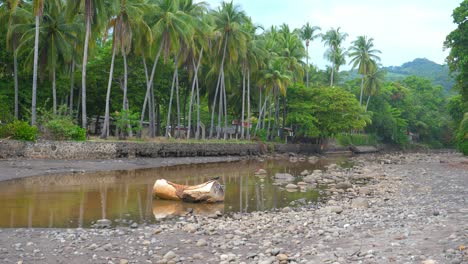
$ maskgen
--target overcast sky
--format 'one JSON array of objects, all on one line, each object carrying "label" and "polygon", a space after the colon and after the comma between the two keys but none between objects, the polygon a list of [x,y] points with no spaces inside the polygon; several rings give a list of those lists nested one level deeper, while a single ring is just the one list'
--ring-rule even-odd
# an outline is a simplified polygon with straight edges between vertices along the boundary
[{"label": "overcast sky", "polygon": [[[345,43],[345,47],[349,47],[351,41],[360,35],[366,35],[374,38],[375,48],[382,50],[381,63],[385,66],[398,66],[405,62],[418,58],[426,58],[443,65],[447,52],[443,50],[443,42],[447,34],[456,28],[451,16],[453,9],[460,5],[461,0],[234,0],[234,4],[239,4],[253,20],[256,23],[267,27],[284,23],[289,24],[291,28],[299,28],[307,22],[320,27],[325,31],[331,28],[341,27],[341,31],[350,34]],[[327,63],[323,58],[324,48],[320,40],[316,40],[309,46],[311,62],[323,69]],[[204,0],[213,8],[217,8],[221,0]]]}]

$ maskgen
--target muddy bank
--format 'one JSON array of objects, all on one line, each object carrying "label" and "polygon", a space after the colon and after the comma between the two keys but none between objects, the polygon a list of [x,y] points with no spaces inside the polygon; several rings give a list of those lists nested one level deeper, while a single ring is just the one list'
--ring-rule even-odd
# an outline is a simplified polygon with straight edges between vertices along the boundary
[{"label": "muddy bank", "polygon": [[168,143],[140,142],[97,142],[89,141],[83,142],[61,141],[45,141],[29,142],[10,140],[0,140],[0,159],[15,158],[40,159],[66,159],[81,160],[104,159],[133,158],[187,157],[231,156],[251,156],[268,153],[285,153],[290,152],[306,154],[316,153],[320,152],[320,146],[312,144],[268,144],[252,142],[253,143],[237,143],[233,142],[219,143],[212,143],[209,141],[201,143],[174,142]]},{"label": "muddy bank", "polygon": [[83,173],[101,171],[130,170],[135,169],[155,168],[169,166],[195,164],[238,161],[249,157],[231,156],[222,156],[220,157],[191,157],[169,158],[139,158],[133,159],[91,160],[52,160],[30,159],[0,159],[0,181],[34,176],[56,174],[64,174]]},{"label": "muddy bank", "polygon": [[204,217],[187,216],[159,224],[123,226],[112,222],[112,229],[0,229],[0,262],[5,263],[86,263],[333,263],[448,263],[452,264],[467,263],[468,255],[465,247],[468,243],[468,159],[456,154],[396,154],[392,155],[369,155],[353,158],[357,165],[349,171],[332,166],[320,175],[316,172],[305,176],[311,181],[330,181],[329,199],[326,204],[312,204],[288,207],[279,211]]}]

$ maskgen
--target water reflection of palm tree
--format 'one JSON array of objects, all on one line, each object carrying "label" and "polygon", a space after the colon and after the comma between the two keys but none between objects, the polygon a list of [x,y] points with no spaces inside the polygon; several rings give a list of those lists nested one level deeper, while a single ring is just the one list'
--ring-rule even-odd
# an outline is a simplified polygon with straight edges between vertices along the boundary
[{"label": "water reflection of palm tree", "polygon": [[85,192],[81,187],[80,194],[80,203],[79,212],[78,227],[82,228],[83,227],[84,211],[85,200],[86,196]]},{"label": "water reflection of palm tree", "polygon": [[52,209],[49,209],[49,228],[52,228],[53,227],[54,217],[54,213]]},{"label": "water reflection of palm tree", "polygon": [[106,219],[107,203],[107,184],[104,183],[100,185],[100,189],[101,207],[101,217],[102,219]]},{"label": "water reflection of palm tree", "polygon": [[12,208],[10,211],[10,228],[13,228],[14,227],[15,213],[15,212]]},{"label": "water reflection of palm tree", "polygon": [[140,191],[138,188],[137,193],[137,199],[139,213],[140,219],[141,222],[143,219],[143,214],[142,203]]},{"label": "water reflection of palm tree", "polygon": [[249,172],[246,179],[245,197],[245,212],[248,212],[249,201],[248,199],[249,185],[249,181],[251,174],[250,176],[250,172]]},{"label": "water reflection of palm tree", "polygon": [[239,198],[240,206],[239,210],[242,214],[243,210],[243,204],[242,200],[243,196],[243,178],[242,174],[238,173],[238,177],[240,178],[239,189]]},{"label": "water reflection of palm tree", "polygon": [[32,222],[33,212],[34,210],[33,205],[34,199],[33,199],[29,202],[28,211],[28,228],[32,228]]},{"label": "water reflection of palm tree", "polygon": [[153,185],[152,183],[148,183],[147,185],[146,202],[145,218],[148,219],[150,219],[153,213],[153,209],[152,196]]}]

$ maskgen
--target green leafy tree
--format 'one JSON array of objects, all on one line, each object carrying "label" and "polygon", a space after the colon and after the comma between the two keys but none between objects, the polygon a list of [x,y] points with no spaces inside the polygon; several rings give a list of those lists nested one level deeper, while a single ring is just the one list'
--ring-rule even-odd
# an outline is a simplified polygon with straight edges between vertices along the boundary
[{"label": "green leafy tree", "polygon": [[0,24],[7,25],[6,40],[6,46],[9,51],[13,52],[14,82],[14,89],[15,93],[14,98],[14,115],[17,120],[19,117],[19,95],[18,72],[18,56],[16,50],[20,43],[20,39],[21,35],[16,28],[17,25],[29,22],[29,12],[25,11],[26,4],[24,1],[18,0],[6,0],[4,4],[0,5]]}]

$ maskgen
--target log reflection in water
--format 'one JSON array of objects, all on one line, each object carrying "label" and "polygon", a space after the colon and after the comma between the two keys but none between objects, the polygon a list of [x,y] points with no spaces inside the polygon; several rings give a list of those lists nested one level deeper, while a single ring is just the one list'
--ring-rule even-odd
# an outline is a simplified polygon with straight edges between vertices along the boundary
[{"label": "log reflection in water", "polygon": [[188,203],[176,201],[158,200],[153,200],[153,214],[156,220],[166,219],[178,216],[184,216],[190,214],[198,216],[203,215],[212,215],[217,213],[217,211],[224,213],[224,203]]}]

